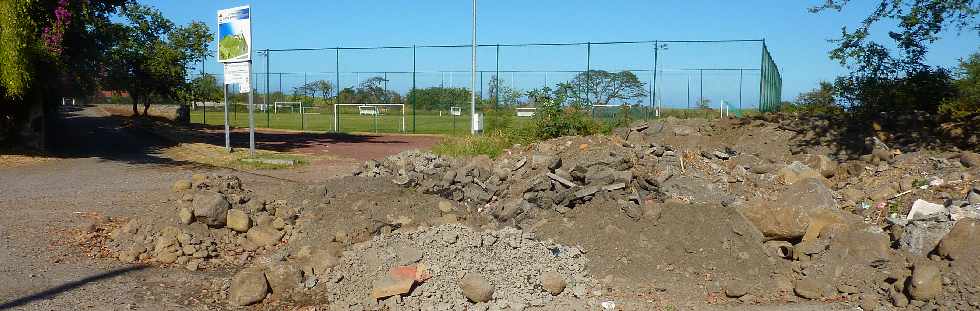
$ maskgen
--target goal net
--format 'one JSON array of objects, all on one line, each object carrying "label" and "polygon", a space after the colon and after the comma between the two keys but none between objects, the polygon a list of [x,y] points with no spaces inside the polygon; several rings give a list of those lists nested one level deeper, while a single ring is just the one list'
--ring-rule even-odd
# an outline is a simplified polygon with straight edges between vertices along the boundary
[{"label": "goal net", "polygon": [[406,132],[406,112],[404,104],[333,104],[333,110],[334,132],[373,132],[377,133],[386,132]]}]

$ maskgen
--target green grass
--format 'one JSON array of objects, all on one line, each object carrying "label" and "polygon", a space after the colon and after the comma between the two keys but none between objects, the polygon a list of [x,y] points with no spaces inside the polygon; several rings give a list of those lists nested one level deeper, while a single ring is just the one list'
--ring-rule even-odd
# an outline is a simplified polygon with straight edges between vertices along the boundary
[{"label": "green grass", "polygon": [[[255,111],[255,122],[257,127],[264,128],[316,131],[333,131],[334,127],[332,110],[318,108],[310,109],[320,114],[305,114],[301,120],[299,113],[281,110],[277,113]],[[470,116],[465,113],[461,116],[454,117],[432,111],[418,111],[414,118],[409,107],[405,119],[407,133],[454,135],[464,135],[469,133]],[[359,115],[352,106],[339,116],[341,132],[364,132],[397,133],[401,132],[401,115],[399,110],[393,109],[378,117]],[[714,119],[718,118],[718,110],[709,110],[663,109],[660,117],[691,118],[705,118]],[[233,105],[228,117],[232,127],[248,127],[248,110],[242,105]],[[595,118],[603,123],[615,123],[621,119],[621,112],[613,109],[598,109]],[[223,125],[223,111],[211,108],[207,112],[207,125]],[[651,111],[632,110],[630,118],[635,121],[654,117]],[[191,123],[201,123],[204,119],[204,112],[199,109],[191,112]],[[512,117],[512,126],[523,126],[531,119]],[[743,110],[743,116],[759,113],[755,110]],[[492,124],[491,120],[484,119],[487,124]],[[733,109],[732,116],[736,115]]]}]

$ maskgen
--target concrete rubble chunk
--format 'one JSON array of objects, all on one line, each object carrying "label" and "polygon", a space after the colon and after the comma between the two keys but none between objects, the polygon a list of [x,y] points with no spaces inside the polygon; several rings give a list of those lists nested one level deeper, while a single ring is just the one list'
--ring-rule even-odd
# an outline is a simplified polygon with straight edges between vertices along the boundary
[{"label": "concrete rubble chunk", "polygon": [[554,180],[567,187],[577,187],[578,185],[573,182],[561,177],[556,174],[552,173],[547,173],[546,175],[553,180]]},{"label": "concrete rubble chunk", "polygon": [[917,200],[913,202],[912,206],[906,218],[908,220],[914,220],[912,219],[927,217],[939,213],[949,213],[948,209],[944,205],[932,203],[921,199],[917,199]]}]

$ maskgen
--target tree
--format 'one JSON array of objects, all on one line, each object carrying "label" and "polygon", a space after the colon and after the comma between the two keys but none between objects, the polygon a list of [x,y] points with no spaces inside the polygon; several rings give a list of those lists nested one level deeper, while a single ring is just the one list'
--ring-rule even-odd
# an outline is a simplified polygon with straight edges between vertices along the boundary
[{"label": "tree", "polygon": [[188,86],[189,90],[195,99],[203,101],[219,100],[223,95],[222,87],[214,74],[205,74],[203,75],[192,79]]},{"label": "tree", "polygon": [[463,88],[431,87],[427,88],[421,88],[410,90],[407,97],[415,99],[416,108],[424,110],[447,110],[452,106],[460,107],[469,105],[470,95],[470,90]]},{"label": "tree", "polygon": [[125,0],[90,0],[86,1],[50,0],[43,1],[35,0],[9,1],[0,1],[0,49],[0,141],[12,138],[26,131],[15,131],[16,127],[23,127],[42,137],[23,137],[40,143],[28,143],[39,148],[43,147],[44,111],[57,104],[62,96],[81,96],[91,93],[101,78],[105,47],[112,43],[111,34],[112,17]]},{"label": "tree", "polygon": [[[519,103],[519,100],[522,96],[521,91],[506,85],[503,85],[501,80],[496,75],[492,75],[488,84],[489,92],[489,98],[493,104],[493,108],[498,108],[502,105],[514,105]],[[497,102],[498,98],[500,102]]]},{"label": "tree", "polygon": [[840,111],[841,107],[837,103],[834,97],[835,91],[833,83],[821,81],[818,88],[802,93],[796,98],[794,106],[807,112],[814,113],[827,113]]},{"label": "tree", "polygon": [[316,99],[318,92],[325,103],[329,95],[333,93],[334,89],[333,85],[330,81],[324,80],[315,80],[299,86],[295,87],[293,92],[294,96],[298,97],[302,95],[306,95],[310,96],[314,99]]},{"label": "tree", "polygon": [[146,115],[151,101],[155,99],[172,99],[184,83],[187,65],[200,60],[207,55],[207,45],[213,36],[206,25],[200,22],[193,22],[186,26],[177,27],[156,9],[133,2],[127,2],[120,13],[127,23],[115,25],[118,43],[109,50],[110,60],[107,84],[114,88],[127,90],[132,98],[134,116],[139,114],[138,105],[142,104],[144,108],[143,114]]},{"label": "tree", "polygon": [[956,74],[958,78],[954,83],[957,91],[957,97],[943,101],[940,107],[940,111],[954,118],[959,118],[964,119],[971,116],[980,115],[980,53],[974,53],[966,60],[961,60]]},{"label": "tree", "polygon": [[[850,30],[846,27],[842,27],[840,38],[834,41],[838,46],[829,53],[831,58],[852,69],[856,75],[875,77],[893,77],[918,72],[930,67],[923,62],[930,45],[938,40],[942,32],[951,28],[957,31],[968,29],[980,35],[980,25],[975,22],[980,9],[980,3],[975,0],[876,0],[875,8],[861,23],[856,29]],[[884,45],[873,40],[871,28],[878,23],[897,24],[897,29],[888,31],[888,36],[899,50],[897,56]],[[842,11],[851,0],[827,0],[824,4],[810,9],[811,13],[829,10]]]},{"label": "tree", "polygon": [[613,73],[601,70],[591,70],[576,75],[571,82],[559,83],[557,92],[561,93],[569,100],[567,104],[586,105],[607,105],[615,101],[625,101],[645,97],[647,93],[644,87],[645,83],[641,82],[636,75],[629,71],[624,71]]}]

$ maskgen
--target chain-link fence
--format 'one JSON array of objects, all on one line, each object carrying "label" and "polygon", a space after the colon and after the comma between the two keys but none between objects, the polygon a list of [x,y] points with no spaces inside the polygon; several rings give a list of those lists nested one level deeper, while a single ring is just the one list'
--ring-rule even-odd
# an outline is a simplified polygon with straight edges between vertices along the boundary
[{"label": "chain-link fence", "polygon": [[[596,118],[612,122],[663,117],[702,117],[737,116],[778,109],[781,98],[781,75],[763,40],[654,40],[650,41],[507,44],[479,44],[476,81],[470,81],[470,45],[431,45],[364,47],[346,47],[260,50],[253,60],[253,83],[257,126],[284,129],[355,132],[467,133],[470,125],[470,84],[475,84],[477,112],[482,114],[487,127],[515,125],[529,120],[541,102],[548,100],[579,105]],[[223,124],[220,86],[217,91],[200,90],[192,112],[192,123]],[[232,87],[229,91],[229,121],[234,126],[247,126],[247,96]],[[220,65],[212,62],[205,67],[203,62],[191,79],[209,75],[221,82]]]}]

